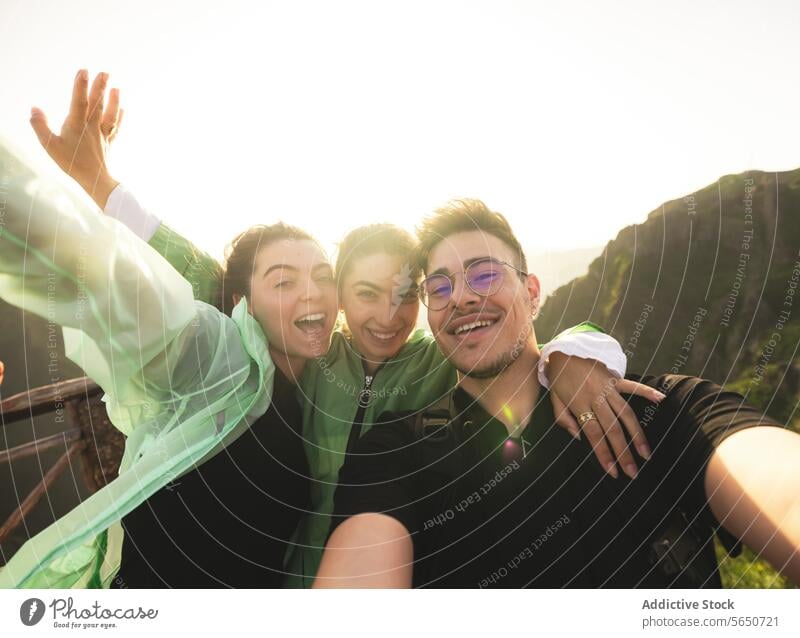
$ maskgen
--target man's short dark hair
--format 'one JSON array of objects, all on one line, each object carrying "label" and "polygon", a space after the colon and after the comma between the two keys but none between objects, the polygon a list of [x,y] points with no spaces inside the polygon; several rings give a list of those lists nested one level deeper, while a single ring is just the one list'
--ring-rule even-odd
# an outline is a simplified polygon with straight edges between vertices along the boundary
[{"label": "man's short dark hair", "polygon": [[475,199],[455,199],[438,209],[431,215],[424,219],[416,230],[419,243],[417,251],[417,259],[419,265],[426,273],[430,254],[436,245],[449,236],[458,233],[478,230],[493,235],[502,241],[514,251],[517,261],[516,266],[527,273],[527,263],[521,244],[515,236],[506,218],[501,214],[490,210],[482,201]]}]

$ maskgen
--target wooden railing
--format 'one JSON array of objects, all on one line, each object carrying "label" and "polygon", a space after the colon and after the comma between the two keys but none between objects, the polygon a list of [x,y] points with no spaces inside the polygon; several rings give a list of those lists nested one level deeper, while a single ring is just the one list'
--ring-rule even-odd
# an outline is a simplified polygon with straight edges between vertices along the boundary
[{"label": "wooden railing", "polygon": [[101,397],[102,389],[86,377],[83,377],[36,388],[10,397],[0,402],[0,425],[12,428],[14,423],[28,420],[37,415],[64,410],[67,416],[70,427],[63,432],[35,439],[30,442],[0,451],[0,463],[22,461],[28,457],[37,456],[45,450],[63,447],[64,451],[55,463],[0,527],[0,545],[4,542],[32,510],[59,476],[70,466],[71,459],[80,455],[84,483],[90,492],[94,492],[116,477],[124,448],[124,436],[110,423]]}]

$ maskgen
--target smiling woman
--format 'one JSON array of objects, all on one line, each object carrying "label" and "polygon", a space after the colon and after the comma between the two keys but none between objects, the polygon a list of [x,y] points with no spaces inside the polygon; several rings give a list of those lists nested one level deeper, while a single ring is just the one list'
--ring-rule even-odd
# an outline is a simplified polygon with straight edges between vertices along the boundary
[{"label": "smiling woman", "polygon": [[373,374],[386,359],[394,356],[406,342],[416,324],[419,311],[417,282],[420,272],[413,259],[416,243],[411,235],[399,227],[389,224],[374,224],[360,227],[348,233],[340,245],[336,268],[341,307],[345,311],[346,325],[356,350],[362,355],[367,373]]},{"label": "smiling woman", "polygon": [[276,363],[296,380],[300,375],[307,359],[323,355],[327,350],[336,315],[336,291],[333,284],[333,271],[322,249],[313,237],[304,230],[280,222],[270,226],[255,226],[242,233],[233,240],[228,250],[220,294],[222,308],[230,310],[243,298],[247,298],[249,311],[258,319],[266,335],[270,336],[270,351]]},{"label": "smiling woman", "polygon": [[[296,384],[309,358],[326,352],[335,315],[336,299],[331,267],[317,242],[303,230],[279,222],[271,226],[256,226],[239,235],[230,246],[222,290],[222,306],[229,310],[244,304],[260,326],[267,343],[268,356],[276,366],[272,400],[266,413],[260,416],[240,438],[158,492],[122,520],[125,532],[122,565],[113,587],[278,587],[282,580],[281,566],[289,539],[309,501],[308,469],[300,436],[301,411],[295,395]],[[176,551],[164,553],[163,548],[173,545]]]}]

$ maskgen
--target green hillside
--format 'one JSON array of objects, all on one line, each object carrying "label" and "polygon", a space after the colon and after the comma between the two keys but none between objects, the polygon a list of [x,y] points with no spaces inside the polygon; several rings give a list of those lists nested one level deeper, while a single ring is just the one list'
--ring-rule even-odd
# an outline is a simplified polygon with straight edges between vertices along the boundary
[{"label": "green hillside", "polygon": [[[800,301],[797,287],[800,280],[800,169],[781,173],[752,172],[724,177],[700,191],[666,203],[648,215],[646,222],[624,228],[591,265],[587,274],[558,289],[545,303],[536,324],[538,340],[544,341],[565,328],[587,319],[599,323],[621,342],[628,357],[629,372],[691,374],[709,378],[742,394],[776,420],[800,432],[797,407],[800,396],[800,367],[797,352],[800,341]],[[785,586],[785,581],[747,551],[742,557],[723,564],[725,586]]]}]

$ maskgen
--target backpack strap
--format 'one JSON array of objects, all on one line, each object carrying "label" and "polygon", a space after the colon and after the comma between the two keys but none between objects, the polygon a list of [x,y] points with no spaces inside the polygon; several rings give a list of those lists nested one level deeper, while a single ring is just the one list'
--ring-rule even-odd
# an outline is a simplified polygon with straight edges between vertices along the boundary
[{"label": "backpack strap", "polygon": [[453,400],[453,392],[442,397],[432,404],[415,414],[412,424],[412,431],[415,441],[428,440],[432,442],[437,441],[442,441],[447,438],[451,430],[450,425],[457,417]]},{"label": "backpack strap", "polygon": [[453,393],[449,393],[422,410],[408,416],[407,423],[412,433],[416,455],[420,466],[431,472],[441,480],[452,484],[449,489],[454,489],[456,479],[463,473],[465,465],[462,425],[453,400]]}]

